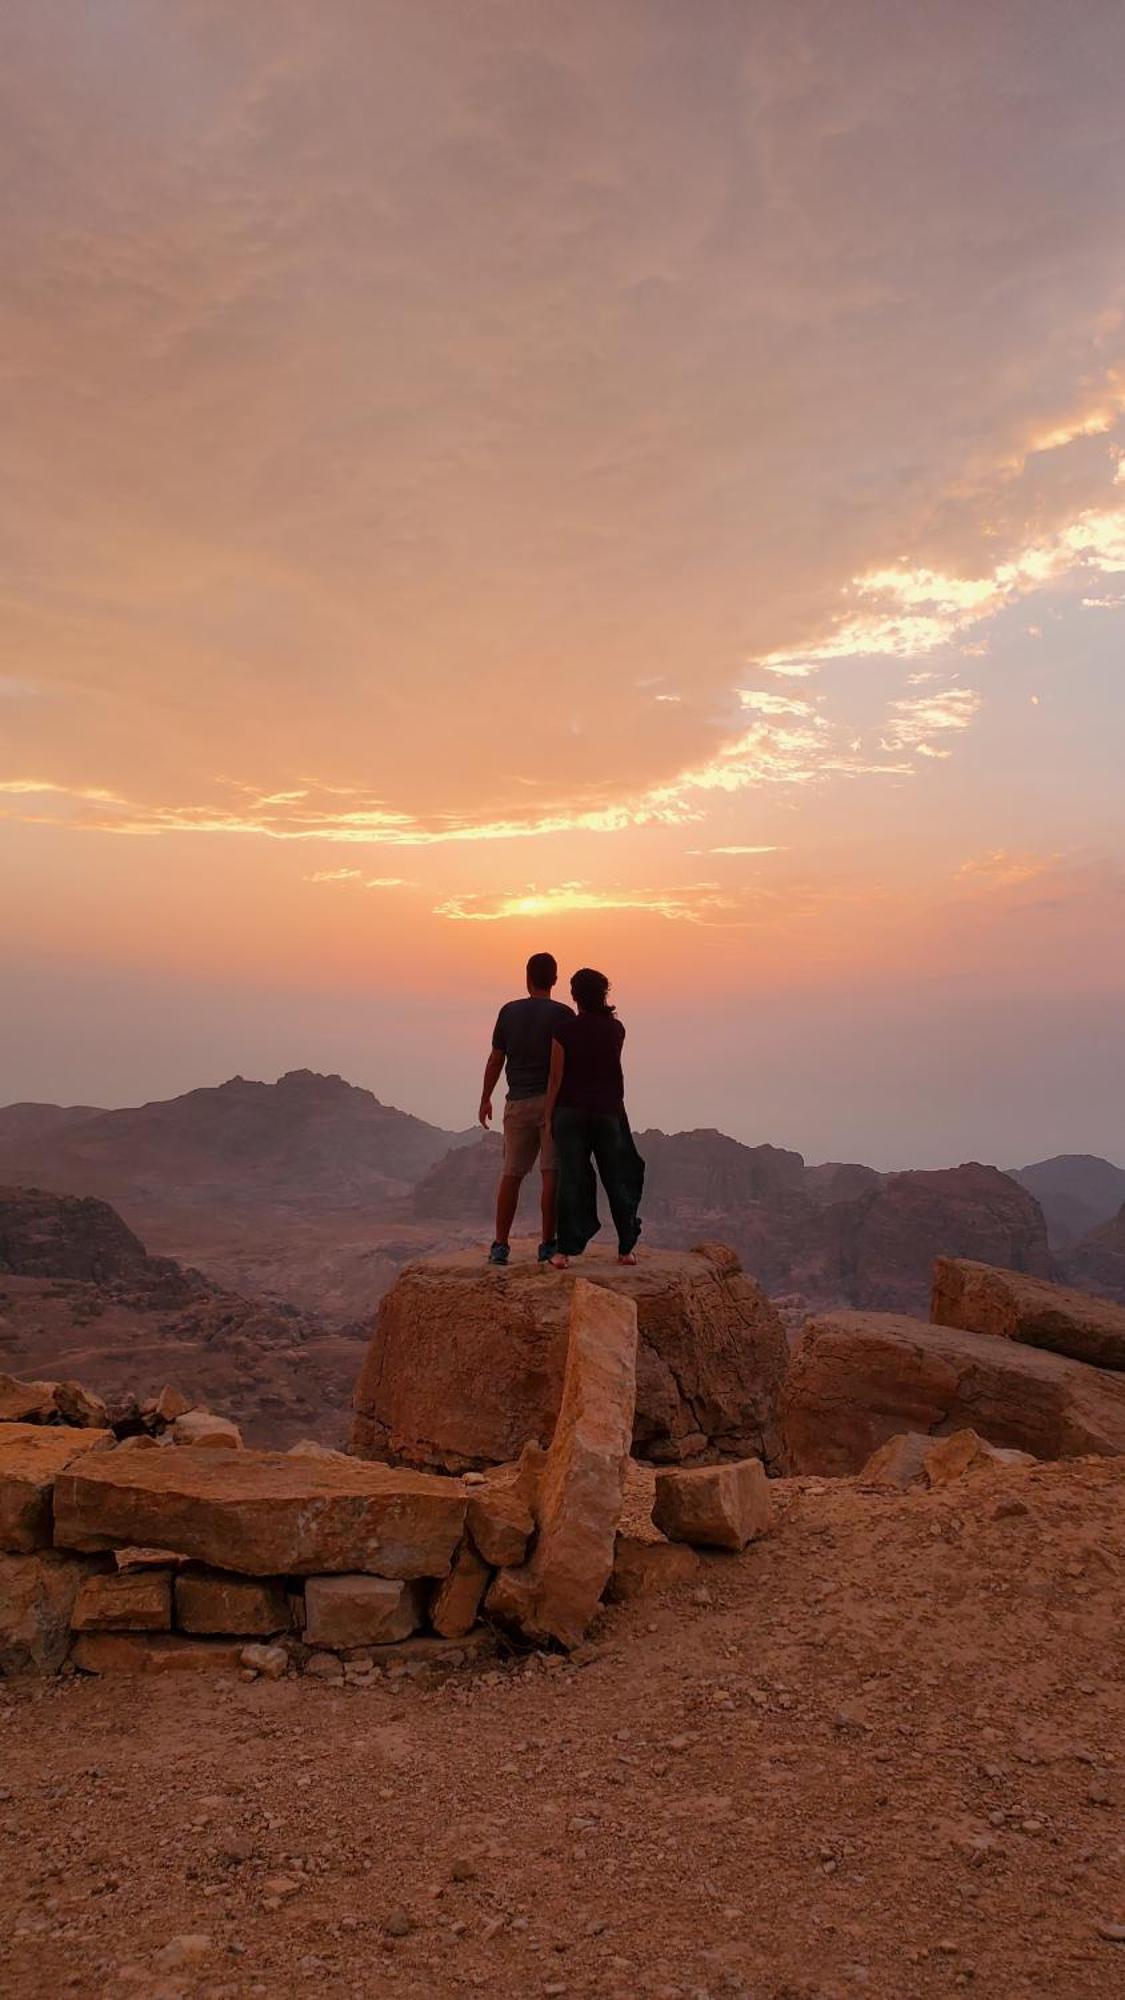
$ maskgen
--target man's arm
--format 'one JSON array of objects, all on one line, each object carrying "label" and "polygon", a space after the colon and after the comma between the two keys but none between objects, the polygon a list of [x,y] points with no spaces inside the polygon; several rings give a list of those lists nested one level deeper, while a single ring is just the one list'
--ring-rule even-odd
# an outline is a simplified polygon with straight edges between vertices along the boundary
[{"label": "man's arm", "polygon": [[559,1040],[553,1037],[551,1045],[551,1057],[547,1091],[544,1108],[544,1123],[549,1131],[563,1077],[565,1061],[565,1051]]},{"label": "man's arm", "polygon": [[480,1125],[487,1129],[491,1121],[493,1113],[492,1094],[504,1068],[505,1056],[503,1050],[493,1047],[486,1062],[478,1117]]}]

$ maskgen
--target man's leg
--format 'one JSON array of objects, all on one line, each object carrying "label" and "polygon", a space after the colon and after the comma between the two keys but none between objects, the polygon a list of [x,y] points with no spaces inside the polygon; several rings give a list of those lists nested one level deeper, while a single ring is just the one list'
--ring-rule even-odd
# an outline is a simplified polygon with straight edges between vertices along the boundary
[{"label": "man's leg", "polygon": [[495,1243],[503,1245],[508,1245],[517,1209],[523,1176],[506,1172],[500,1178],[497,1194],[495,1231]]}]

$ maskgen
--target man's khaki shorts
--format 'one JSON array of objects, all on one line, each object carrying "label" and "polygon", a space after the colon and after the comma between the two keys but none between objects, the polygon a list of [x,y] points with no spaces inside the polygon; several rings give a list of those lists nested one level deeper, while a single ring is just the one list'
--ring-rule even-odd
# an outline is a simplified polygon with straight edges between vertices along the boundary
[{"label": "man's khaki shorts", "polygon": [[557,1171],[557,1165],[553,1137],[542,1129],[546,1095],[506,1100],[503,1121],[504,1151],[503,1174],[522,1178],[530,1172],[538,1157],[542,1173]]}]

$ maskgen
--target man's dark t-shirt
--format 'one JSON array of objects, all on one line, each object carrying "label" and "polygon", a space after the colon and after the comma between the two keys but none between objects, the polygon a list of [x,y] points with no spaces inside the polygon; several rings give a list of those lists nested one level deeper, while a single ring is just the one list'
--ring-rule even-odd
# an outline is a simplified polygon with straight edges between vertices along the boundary
[{"label": "man's dark t-shirt", "polygon": [[558,1107],[605,1115],[621,1115],[624,1110],[624,1086],[621,1059],[625,1030],[621,1022],[611,1013],[584,1012],[570,1017],[553,1031],[564,1049],[565,1059],[562,1083],[557,1101]]},{"label": "man's dark t-shirt", "polygon": [[514,1100],[544,1095],[548,1085],[552,1036],[557,1035],[561,1024],[573,1021],[574,1017],[567,1005],[548,998],[530,997],[507,1002],[500,1010],[493,1033],[493,1048],[505,1054],[508,1096]]}]

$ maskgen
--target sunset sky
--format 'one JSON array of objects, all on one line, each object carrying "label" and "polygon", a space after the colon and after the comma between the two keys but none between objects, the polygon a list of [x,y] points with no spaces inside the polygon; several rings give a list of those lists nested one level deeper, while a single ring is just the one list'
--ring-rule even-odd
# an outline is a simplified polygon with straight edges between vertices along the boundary
[{"label": "sunset sky", "polygon": [[337,1071],[444,1125],[471,1124],[496,1003],[519,990],[529,950],[605,967],[626,1023],[633,1122],[702,1127],[884,1166],[1125,1150],[1125,11],[1116,0],[51,0],[8,0],[0,12],[0,594],[0,857],[5,968],[0,996],[0,1098],[121,1103],[297,1066]]}]

